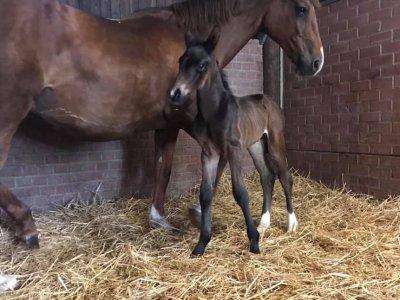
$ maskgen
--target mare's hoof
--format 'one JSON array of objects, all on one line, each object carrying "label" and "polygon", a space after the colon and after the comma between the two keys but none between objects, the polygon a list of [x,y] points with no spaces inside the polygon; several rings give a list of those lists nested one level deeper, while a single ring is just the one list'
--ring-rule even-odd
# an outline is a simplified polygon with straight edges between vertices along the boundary
[{"label": "mare's hoof", "polygon": [[40,248],[39,243],[39,239],[37,234],[32,235],[26,236],[25,236],[20,239],[24,242],[28,249],[38,249]]},{"label": "mare's hoof", "polygon": [[201,211],[199,208],[199,206],[193,206],[188,209],[188,215],[191,222],[193,226],[199,229],[201,229]]},{"label": "mare's hoof", "polygon": [[172,231],[176,230],[165,218],[161,218],[159,219],[154,219],[150,220],[149,225],[150,223],[150,228],[157,229],[161,229],[168,232],[172,232]]}]

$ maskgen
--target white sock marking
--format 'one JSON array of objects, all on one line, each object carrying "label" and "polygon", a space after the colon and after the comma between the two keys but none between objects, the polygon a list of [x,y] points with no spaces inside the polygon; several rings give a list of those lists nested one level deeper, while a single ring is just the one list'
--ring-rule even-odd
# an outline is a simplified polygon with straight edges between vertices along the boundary
[{"label": "white sock marking", "polygon": [[160,214],[156,208],[152,205],[150,213],[150,222],[153,227],[160,227],[168,231],[173,229],[175,228],[171,225],[169,223],[165,217],[161,215]]},{"label": "white sock marking", "polygon": [[152,205],[151,209],[150,216],[152,220],[157,220],[162,219],[162,217],[159,213],[157,209]]},{"label": "white sock marking", "polygon": [[265,231],[270,225],[271,221],[271,216],[269,211],[268,211],[262,215],[260,223],[258,227],[258,231],[261,232]]},{"label": "white sock marking", "polygon": [[290,213],[292,214],[288,214],[288,233],[292,233],[296,232],[298,226],[298,222],[295,213]]},{"label": "white sock marking", "polygon": [[7,275],[1,275],[0,273],[0,292],[10,291],[14,290],[19,287],[19,285],[18,281],[15,276]]}]

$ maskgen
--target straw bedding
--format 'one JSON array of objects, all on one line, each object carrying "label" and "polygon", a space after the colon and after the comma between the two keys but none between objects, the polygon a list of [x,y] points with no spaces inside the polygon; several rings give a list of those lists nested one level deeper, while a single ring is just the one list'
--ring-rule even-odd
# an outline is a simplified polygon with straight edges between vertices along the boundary
[{"label": "straw bedding", "polygon": [[[29,251],[10,243],[10,233],[3,227],[0,239],[0,272],[18,275],[23,287],[16,291],[0,294],[1,299],[354,299],[400,299],[400,226],[399,199],[391,199],[381,202],[375,201],[367,197],[332,189],[297,175],[294,179],[294,203],[299,223],[298,233],[291,235],[286,234],[286,211],[281,188],[276,188],[271,227],[263,235],[260,243],[262,255],[249,254],[243,218],[231,195],[229,177],[224,177],[214,204],[214,235],[203,258],[189,258],[198,237],[198,230],[190,226],[186,213],[187,209],[196,200],[195,191],[188,196],[168,201],[169,219],[180,229],[180,233],[167,233],[157,230],[149,231],[147,226],[149,201],[120,200],[116,202],[64,210],[44,215],[37,215],[36,219],[41,235],[41,250]],[[262,193],[256,176],[247,179],[253,215],[258,221],[261,208]]]}]

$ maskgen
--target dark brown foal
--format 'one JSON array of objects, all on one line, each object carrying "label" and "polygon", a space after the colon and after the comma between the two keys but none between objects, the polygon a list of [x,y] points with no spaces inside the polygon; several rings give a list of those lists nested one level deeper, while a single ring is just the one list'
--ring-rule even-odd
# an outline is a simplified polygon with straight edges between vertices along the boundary
[{"label": "dark brown foal", "polygon": [[219,37],[218,28],[210,36],[206,42],[200,42],[187,35],[186,42],[187,50],[180,60],[180,71],[175,84],[170,93],[171,100],[174,104],[184,102],[192,92],[197,90],[198,113],[194,123],[194,135],[202,147],[202,162],[203,172],[200,193],[201,219],[201,231],[199,243],[193,251],[194,255],[202,255],[211,237],[211,204],[216,183],[217,166],[221,158],[228,160],[231,170],[233,195],[236,201],[241,208],[245,217],[251,252],[259,254],[259,234],[252,219],[248,203],[249,197],[243,179],[241,164],[242,149],[247,148],[260,175],[264,195],[263,212],[259,230],[269,227],[272,198],[272,190],[277,175],[285,192],[288,214],[288,232],[294,232],[297,227],[297,220],[293,210],[291,196],[292,178],[288,169],[285,152],[284,127],[284,116],[277,104],[264,95],[255,95],[239,98],[233,96],[213,53]]}]

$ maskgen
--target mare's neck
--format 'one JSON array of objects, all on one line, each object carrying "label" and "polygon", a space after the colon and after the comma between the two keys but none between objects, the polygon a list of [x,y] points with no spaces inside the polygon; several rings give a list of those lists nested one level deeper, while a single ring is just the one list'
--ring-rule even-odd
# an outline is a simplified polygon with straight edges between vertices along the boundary
[{"label": "mare's neck", "polygon": [[208,122],[212,117],[216,115],[221,108],[221,105],[227,105],[228,101],[229,94],[227,90],[225,89],[221,72],[218,68],[213,68],[203,87],[198,90],[197,95],[198,110],[202,117],[205,122]]},{"label": "mare's neck", "polygon": [[[201,38],[206,39],[214,28],[217,25],[221,28],[220,38],[215,50],[214,53],[222,68],[224,68],[245,45],[259,32],[263,18],[267,12],[267,7],[266,0],[241,0],[239,5],[240,7],[240,11],[230,17],[228,21],[222,24],[217,24],[205,19],[196,30],[192,33]],[[181,28],[185,32],[194,30],[191,28]],[[218,2],[223,0],[214,0]]]}]

